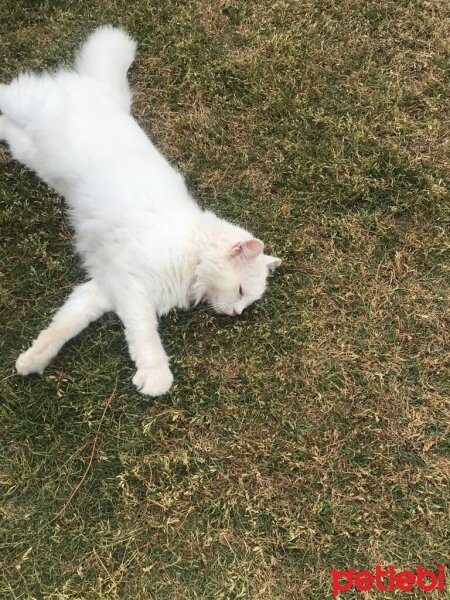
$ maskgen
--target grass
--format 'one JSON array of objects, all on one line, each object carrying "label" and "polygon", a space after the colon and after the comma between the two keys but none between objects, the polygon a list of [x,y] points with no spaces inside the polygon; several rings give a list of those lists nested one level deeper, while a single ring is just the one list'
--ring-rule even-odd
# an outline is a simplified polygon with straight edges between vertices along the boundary
[{"label": "grass", "polygon": [[[139,53],[130,75],[135,94],[134,114],[162,151],[180,166],[200,203],[253,230],[283,262],[264,299],[235,321],[198,311],[173,313],[161,323],[161,333],[172,360],[176,383],[168,395],[148,402],[133,390],[132,370],[119,320],[109,315],[67,346],[41,377],[21,378],[14,373],[14,359],[46,323],[82,273],[75,258],[62,200],[0,148],[1,287],[0,522],[0,597],[10,600],[53,599],[188,600],[201,599],[314,600],[331,596],[330,568],[373,568],[377,564],[411,568],[449,563],[449,482],[450,476],[448,347],[450,107],[449,5],[442,0],[353,0],[167,1],[0,1],[0,81],[8,81],[22,69],[46,69],[70,61],[78,44],[93,27],[108,22],[124,26],[138,41]],[[392,593],[371,592],[369,598],[392,598]]]}]

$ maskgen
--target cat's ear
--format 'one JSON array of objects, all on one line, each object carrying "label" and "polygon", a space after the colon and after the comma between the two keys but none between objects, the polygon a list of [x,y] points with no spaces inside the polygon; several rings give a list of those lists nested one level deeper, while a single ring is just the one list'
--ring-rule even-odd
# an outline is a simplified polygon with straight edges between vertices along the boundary
[{"label": "cat's ear", "polygon": [[270,272],[274,271],[277,267],[279,267],[282,261],[279,258],[267,255],[264,255],[267,267]]},{"label": "cat's ear", "polygon": [[244,241],[235,243],[231,249],[231,255],[234,257],[242,256],[249,259],[254,258],[258,256],[263,253],[264,247],[264,243],[260,240],[256,238],[254,238]]}]

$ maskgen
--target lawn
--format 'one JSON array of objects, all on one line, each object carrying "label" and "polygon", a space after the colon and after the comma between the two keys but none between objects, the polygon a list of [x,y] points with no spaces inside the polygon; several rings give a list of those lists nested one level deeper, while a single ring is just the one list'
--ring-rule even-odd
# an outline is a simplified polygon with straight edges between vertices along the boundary
[{"label": "lawn", "polygon": [[[235,320],[200,309],[173,312],[161,322],[162,339],[170,355],[176,383],[167,395],[152,401],[136,393],[131,382],[133,370],[119,320],[109,315],[66,346],[42,376],[18,377],[13,364],[83,275],[73,250],[70,227],[62,199],[9,156],[6,146],[0,146],[1,299],[0,480],[0,598],[7,600],[235,600],[319,600],[331,597],[330,567],[374,570],[375,565],[393,565],[398,569],[449,563],[450,438],[449,329],[450,115],[450,5],[445,0],[212,0],[0,1],[0,81],[7,82],[22,69],[49,69],[70,61],[81,40],[100,23],[121,25],[138,41],[138,55],[130,73],[134,96],[133,113],[161,150],[180,167],[200,204],[252,230],[283,263],[263,299]],[[373,592],[367,598],[393,598],[393,592]],[[359,592],[349,591],[341,598],[362,598]],[[421,591],[398,596],[423,599]],[[444,595],[450,599],[450,572]]]}]

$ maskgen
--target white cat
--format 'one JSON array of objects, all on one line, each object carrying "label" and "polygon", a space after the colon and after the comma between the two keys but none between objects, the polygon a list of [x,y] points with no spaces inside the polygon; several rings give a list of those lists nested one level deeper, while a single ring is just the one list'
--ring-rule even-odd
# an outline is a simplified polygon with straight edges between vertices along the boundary
[{"label": "white cat", "polygon": [[131,95],[126,73],[134,58],[136,45],[122,30],[107,26],[97,29],[80,49],[73,70],[61,70],[53,74],[21,74],[8,85],[0,85],[0,138],[8,143],[13,157],[32,169],[66,199],[75,233],[77,250],[90,277],[89,281],[75,287],[65,304],[56,313],[49,327],[41,332],[30,348],[19,356],[15,366],[20,374],[40,373],[66,342],[107,311],[115,311],[123,322],[130,354],[137,367],[133,382],[143,394],[158,396],[170,389],[173,379],[168,360],[157,331],[157,317],[176,307],[186,308],[205,300],[219,313],[238,315],[250,304],[261,297],[265,289],[268,271],[280,264],[281,260],[263,254],[263,243],[248,232],[201,209],[189,195],[182,177],[158,151],[130,114]]}]

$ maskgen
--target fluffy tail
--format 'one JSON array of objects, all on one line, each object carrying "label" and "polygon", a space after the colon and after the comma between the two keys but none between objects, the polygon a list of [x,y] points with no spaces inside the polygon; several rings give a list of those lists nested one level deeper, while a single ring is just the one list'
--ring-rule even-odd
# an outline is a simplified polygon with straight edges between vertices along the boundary
[{"label": "fluffy tail", "polygon": [[103,26],[94,31],[88,38],[81,48],[75,62],[75,68],[79,73],[100,81],[128,111],[132,100],[127,79],[127,72],[134,59],[136,50],[136,44],[123,30],[109,26]]}]

